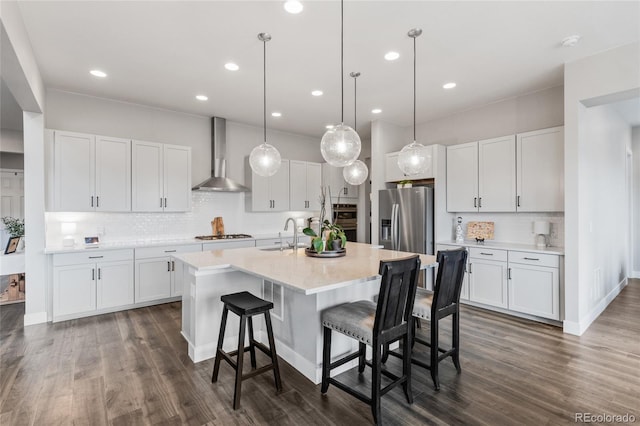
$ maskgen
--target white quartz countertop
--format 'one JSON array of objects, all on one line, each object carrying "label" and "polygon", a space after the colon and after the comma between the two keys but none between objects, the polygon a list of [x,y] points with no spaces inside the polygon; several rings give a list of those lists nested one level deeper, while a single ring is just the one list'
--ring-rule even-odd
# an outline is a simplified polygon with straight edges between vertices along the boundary
[{"label": "white quartz countertop", "polygon": [[483,247],[516,251],[522,251],[547,254],[564,255],[564,247],[547,247],[543,249],[538,248],[534,245],[490,241],[486,241],[483,243],[478,243],[472,240],[467,240],[463,243],[458,243],[454,240],[449,240],[445,241],[440,241],[435,244],[441,244],[470,247]]},{"label": "white quartz countertop", "polygon": [[[96,245],[87,246],[83,244],[77,244],[72,247],[65,247],[61,245],[53,245],[47,246],[44,250],[45,254],[71,253],[92,250],[107,250],[130,249],[149,247],[174,246],[179,245],[193,245],[207,243],[218,243],[223,244],[227,242],[240,241],[251,241],[278,238],[278,233],[271,233],[269,234],[262,234],[254,235],[250,238],[225,239],[215,240],[201,240],[193,238],[160,239],[145,239],[122,241],[115,241],[103,242]],[[281,238],[289,238],[293,236],[293,233],[282,233]]]},{"label": "white quartz countertop", "polygon": [[[404,258],[415,254],[406,252],[394,251],[377,248],[368,244],[349,242],[346,247],[347,256],[336,258],[318,258],[306,256],[304,247],[297,250],[271,251],[255,248],[244,248],[224,250],[215,250],[173,255],[196,270],[196,275],[220,272],[229,268],[251,274],[307,294],[317,293],[373,280],[378,278],[379,264],[381,260],[391,260]],[[435,256],[421,254],[422,269],[436,265]]]}]

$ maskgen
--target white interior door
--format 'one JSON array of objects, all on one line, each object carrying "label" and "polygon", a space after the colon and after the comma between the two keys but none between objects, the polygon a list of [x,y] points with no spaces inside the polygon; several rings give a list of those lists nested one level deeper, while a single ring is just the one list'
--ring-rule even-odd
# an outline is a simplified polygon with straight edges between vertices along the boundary
[{"label": "white interior door", "polygon": [[6,217],[8,216],[20,219],[24,219],[24,172],[20,170],[1,170],[0,175],[0,217]]}]

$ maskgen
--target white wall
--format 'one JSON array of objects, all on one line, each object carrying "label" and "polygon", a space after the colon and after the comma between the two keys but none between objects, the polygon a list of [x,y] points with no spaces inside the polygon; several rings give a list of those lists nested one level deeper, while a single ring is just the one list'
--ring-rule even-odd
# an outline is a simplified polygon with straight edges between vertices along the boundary
[{"label": "white wall", "polygon": [[0,131],[0,152],[17,153],[24,154],[23,132],[18,130],[6,129],[2,128]]},{"label": "white wall", "polygon": [[632,144],[633,166],[633,176],[632,199],[633,204],[632,213],[633,222],[632,223],[633,232],[632,237],[632,241],[633,245],[632,250],[633,257],[632,262],[632,271],[635,278],[640,278],[640,126],[637,126],[632,129]]},{"label": "white wall", "polygon": [[612,291],[627,278],[629,248],[628,244],[629,224],[629,211],[627,178],[625,169],[626,155],[631,143],[631,130],[627,122],[609,105],[595,107],[586,108],[582,121],[585,138],[581,160],[580,177],[579,219],[581,236],[580,241],[581,254],[579,260],[579,267],[581,279],[581,303],[589,313]]},{"label": "white wall", "polygon": [[581,335],[591,323],[606,307],[611,298],[616,295],[611,294],[592,310],[588,301],[591,290],[591,279],[593,268],[580,268],[585,263],[583,259],[591,250],[586,242],[590,241],[589,224],[585,222],[587,213],[581,210],[585,197],[589,197],[589,187],[581,180],[593,165],[589,159],[590,141],[585,131],[588,127],[584,120],[588,115],[587,106],[594,106],[635,97],[640,93],[640,42],[612,49],[565,65],[565,99],[564,106],[565,128],[565,313],[564,332]]}]

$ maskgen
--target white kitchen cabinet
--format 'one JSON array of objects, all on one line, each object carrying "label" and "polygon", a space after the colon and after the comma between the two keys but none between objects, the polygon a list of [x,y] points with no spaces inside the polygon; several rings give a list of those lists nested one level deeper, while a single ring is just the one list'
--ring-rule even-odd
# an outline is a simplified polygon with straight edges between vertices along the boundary
[{"label": "white kitchen cabinet", "polygon": [[332,198],[332,202],[338,203],[338,200],[350,200],[355,202],[358,197],[358,187],[347,183],[344,178],[343,173],[343,168],[334,167],[327,163],[322,163],[322,185],[325,187],[329,186],[330,194]]},{"label": "white kitchen cabinet", "polygon": [[510,212],[516,210],[516,164],[515,135],[508,136],[451,146],[447,148],[447,211],[452,212]]},{"label": "white kitchen cabinet", "polygon": [[516,208],[516,156],[515,135],[478,141],[478,212],[514,212]]},{"label": "white kitchen cabinet", "polygon": [[517,210],[524,212],[564,211],[564,126],[547,129],[518,134],[517,139]]},{"label": "white kitchen cabinet", "polygon": [[191,207],[191,147],[140,141],[132,141],[132,211],[166,212],[189,211]]},{"label": "white kitchen cabinet", "polygon": [[320,209],[318,200],[321,192],[322,178],[321,164],[303,161],[290,160],[290,173],[289,177],[290,187],[290,210],[297,211],[316,211]]},{"label": "white kitchen cabinet", "polygon": [[478,178],[478,149],[477,142],[447,146],[447,212],[474,212],[478,210],[477,204]]},{"label": "white kitchen cabinet", "polygon": [[53,256],[53,286],[52,290],[53,306],[53,317],[54,321],[79,317],[98,312],[103,312],[119,306],[133,305],[133,250],[124,249],[122,250],[98,251],[58,254]]},{"label": "white kitchen cabinet", "polygon": [[433,158],[434,154],[433,145],[425,146],[425,151],[428,155],[426,167],[424,172],[416,175],[407,175],[398,167],[398,158],[399,152],[394,152],[385,154],[385,182],[399,182],[403,180],[417,180],[430,179],[434,178]]},{"label": "white kitchen cabinet", "polygon": [[469,281],[469,299],[470,301],[501,308],[508,308],[507,263],[507,251],[501,250],[478,248],[469,248],[469,263],[468,267]]},{"label": "white kitchen cabinet", "polygon": [[202,244],[190,244],[192,245],[148,247],[135,249],[135,302],[138,303],[164,299],[181,295],[183,284],[182,280],[183,264],[174,260],[171,256],[178,253],[186,253],[202,251]]},{"label": "white kitchen cabinet", "polygon": [[555,255],[509,251],[508,289],[509,295],[509,309],[515,311],[550,319],[560,320],[560,300],[559,256]]},{"label": "white kitchen cabinet", "polygon": [[131,211],[131,140],[55,130],[53,134],[53,151],[54,211]]},{"label": "white kitchen cabinet", "polygon": [[251,172],[251,189],[250,198],[251,204],[251,210],[255,212],[260,211],[276,212],[277,211],[290,211],[289,199],[290,189],[289,160],[282,159],[279,170],[273,176],[265,177],[258,175],[251,170],[247,159],[246,170]]},{"label": "white kitchen cabinet", "polygon": [[248,240],[238,240],[216,241],[203,243],[203,251],[214,250],[221,250],[237,248],[241,248],[256,247],[256,240],[250,239]]}]

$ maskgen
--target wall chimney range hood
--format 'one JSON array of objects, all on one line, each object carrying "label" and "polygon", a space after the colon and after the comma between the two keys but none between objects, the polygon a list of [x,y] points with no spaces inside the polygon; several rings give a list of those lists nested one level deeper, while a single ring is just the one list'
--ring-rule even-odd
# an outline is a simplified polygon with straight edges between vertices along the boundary
[{"label": "wall chimney range hood", "polygon": [[192,190],[205,191],[228,192],[248,192],[248,188],[226,177],[226,120],[218,117],[212,117],[211,134],[212,132],[212,147],[211,151],[212,161],[212,177],[201,183],[193,187]]}]

